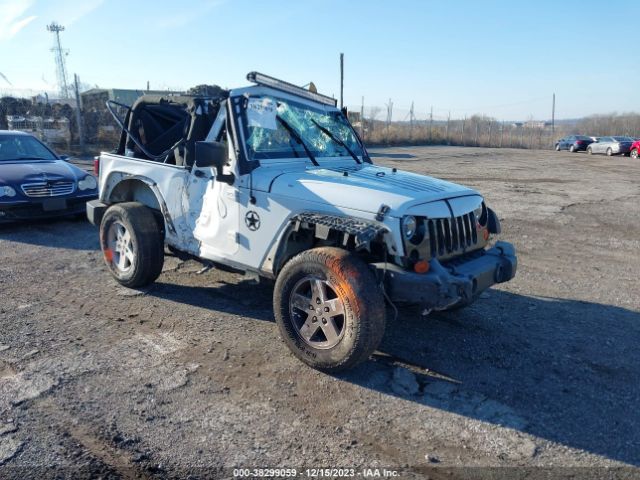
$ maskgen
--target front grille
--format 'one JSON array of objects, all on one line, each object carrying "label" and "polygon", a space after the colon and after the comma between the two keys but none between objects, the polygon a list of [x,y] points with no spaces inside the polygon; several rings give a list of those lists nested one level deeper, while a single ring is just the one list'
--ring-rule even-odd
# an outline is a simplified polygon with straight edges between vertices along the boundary
[{"label": "front grille", "polygon": [[43,182],[24,184],[21,185],[22,190],[26,196],[33,197],[49,197],[67,195],[73,192],[75,188],[75,182],[65,181],[57,181],[55,182]]},{"label": "front grille", "polygon": [[474,213],[470,213],[457,217],[452,218],[434,219],[427,219],[427,225],[429,237],[431,257],[435,258],[463,252],[475,248],[478,242],[478,236],[476,226],[476,219]]}]

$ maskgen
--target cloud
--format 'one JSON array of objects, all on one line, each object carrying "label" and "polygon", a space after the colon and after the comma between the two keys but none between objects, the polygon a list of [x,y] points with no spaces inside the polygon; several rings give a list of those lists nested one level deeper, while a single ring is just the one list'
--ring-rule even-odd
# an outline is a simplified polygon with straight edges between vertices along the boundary
[{"label": "cloud", "polygon": [[25,14],[33,4],[33,0],[0,0],[0,41],[8,40],[12,38],[37,17],[34,15],[25,16]]}]

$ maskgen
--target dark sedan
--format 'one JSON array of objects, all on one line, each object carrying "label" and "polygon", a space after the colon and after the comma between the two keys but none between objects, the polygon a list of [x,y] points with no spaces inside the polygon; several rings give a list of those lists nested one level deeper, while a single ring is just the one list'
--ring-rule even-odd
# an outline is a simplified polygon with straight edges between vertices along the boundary
[{"label": "dark sedan", "polygon": [[568,150],[571,152],[585,151],[588,146],[595,141],[592,137],[581,135],[571,135],[561,139],[556,142],[555,147],[556,151],[564,150]]},{"label": "dark sedan", "polygon": [[21,220],[83,214],[86,202],[97,197],[97,183],[95,177],[62,159],[48,147],[33,136],[22,132],[0,130],[0,223]]}]

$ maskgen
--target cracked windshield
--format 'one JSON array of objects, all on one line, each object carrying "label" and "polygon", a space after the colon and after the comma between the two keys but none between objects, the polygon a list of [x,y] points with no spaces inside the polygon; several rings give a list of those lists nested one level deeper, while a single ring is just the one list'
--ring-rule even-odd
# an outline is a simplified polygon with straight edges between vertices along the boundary
[{"label": "cracked windshield", "polygon": [[280,159],[298,157],[305,159],[309,158],[305,148],[316,158],[329,157],[351,157],[351,152],[360,158],[363,154],[362,149],[350,126],[340,111],[330,109],[315,108],[296,102],[270,97],[251,97],[248,102],[246,112],[247,149],[252,160]]}]

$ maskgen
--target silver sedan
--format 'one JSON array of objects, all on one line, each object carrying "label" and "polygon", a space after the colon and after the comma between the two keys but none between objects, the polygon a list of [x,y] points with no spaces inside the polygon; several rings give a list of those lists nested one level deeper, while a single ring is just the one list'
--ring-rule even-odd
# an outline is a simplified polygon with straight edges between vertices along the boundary
[{"label": "silver sedan", "polygon": [[633,144],[633,140],[631,137],[621,136],[610,136],[606,137],[598,137],[596,141],[587,147],[587,154],[605,154],[609,156],[620,154],[628,155],[631,149],[631,145]]}]

